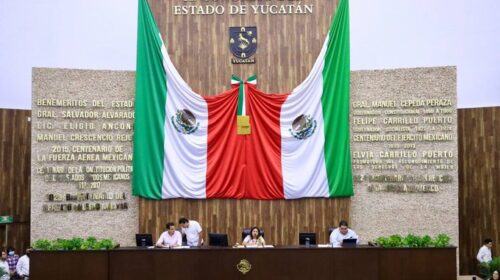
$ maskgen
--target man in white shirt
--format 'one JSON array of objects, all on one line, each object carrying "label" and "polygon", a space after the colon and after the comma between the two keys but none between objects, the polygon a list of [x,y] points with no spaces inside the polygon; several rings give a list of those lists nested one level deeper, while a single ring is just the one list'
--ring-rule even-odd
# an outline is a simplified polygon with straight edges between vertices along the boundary
[{"label": "man in white shirt", "polygon": [[203,245],[203,238],[201,238],[202,234],[202,229],[200,225],[197,221],[191,220],[189,220],[185,218],[179,218],[179,223],[182,228],[182,234],[186,235],[187,243],[188,246],[198,246]]},{"label": "man in white shirt", "polygon": [[481,263],[487,263],[491,261],[492,259],[491,249],[492,247],[492,239],[488,238],[486,238],[483,245],[479,250],[478,254],[477,255],[477,260]]},{"label": "man in white shirt", "polygon": [[16,266],[16,273],[19,277],[24,278],[29,277],[29,256],[31,252],[31,247],[28,247],[26,250],[26,254],[21,257],[18,262]]},{"label": "man in white shirt", "polygon": [[339,227],[333,230],[330,236],[330,243],[331,243],[333,247],[341,247],[344,239],[357,239],[356,243],[359,244],[359,239],[356,233],[352,230],[348,228],[348,224],[345,220],[341,220],[339,224]]},{"label": "man in white shirt", "polygon": [[174,223],[170,222],[166,224],[166,231],[162,233],[156,244],[157,247],[165,248],[169,248],[181,246],[182,244],[182,236],[180,232],[176,231]]},{"label": "man in white shirt", "polygon": [[0,270],[3,270],[4,276],[3,274],[0,278],[0,280],[8,280],[10,279],[9,270],[9,266],[7,260],[7,253],[4,251],[1,252],[0,265]]}]

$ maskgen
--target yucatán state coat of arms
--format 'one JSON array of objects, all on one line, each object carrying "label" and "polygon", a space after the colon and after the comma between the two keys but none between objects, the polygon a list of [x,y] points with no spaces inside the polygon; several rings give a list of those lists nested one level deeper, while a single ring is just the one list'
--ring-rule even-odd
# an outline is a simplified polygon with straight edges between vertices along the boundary
[{"label": "yucat\u00e1n state coat of arms", "polygon": [[233,55],[232,62],[234,64],[246,64],[255,63],[255,58],[251,57],[256,53],[257,47],[257,27],[229,27],[230,49]]}]

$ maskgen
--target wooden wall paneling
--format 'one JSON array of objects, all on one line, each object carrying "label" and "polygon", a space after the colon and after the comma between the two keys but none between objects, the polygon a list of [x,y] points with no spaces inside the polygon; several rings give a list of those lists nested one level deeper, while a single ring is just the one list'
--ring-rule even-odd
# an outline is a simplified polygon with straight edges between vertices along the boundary
[{"label": "wooden wall paneling", "polygon": [[5,240],[5,226],[0,226],[0,247],[6,246],[14,246],[18,253],[22,253],[29,244],[30,220],[30,171],[31,157],[30,153],[31,149],[31,123],[29,120],[32,111],[24,110],[0,109],[0,215],[5,216],[13,216],[15,222],[9,225],[9,230],[7,243]]},{"label": "wooden wall paneling", "polygon": [[492,238],[494,243],[492,251],[494,256],[500,256],[500,232],[499,228],[500,222],[500,107],[460,109],[458,113],[459,177],[459,234],[460,274],[478,274],[476,256],[485,238]]},{"label": "wooden wall paneling", "polygon": [[30,245],[30,222],[29,221],[25,222],[15,222],[12,224],[8,224],[8,242],[5,242],[5,231],[7,228],[5,225],[0,226],[0,248],[6,248],[11,246],[16,249],[16,253],[20,255],[20,256],[24,254],[25,249]]},{"label": "wooden wall paneling", "polygon": [[199,200],[177,199],[160,201],[150,200],[139,198],[139,227],[141,232],[153,233],[154,238],[158,238],[165,228],[166,222],[173,222],[177,224],[179,218],[183,217],[199,221],[203,227],[205,240],[207,242],[207,233],[228,233],[230,243],[241,242],[241,232],[244,227],[259,226],[264,230],[266,240],[269,244],[284,245],[298,245],[298,232],[316,232],[318,243],[328,243],[327,228],[336,225],[342,219],[349,219],[350,199],[346,198],[338,199],[304,199],[287,201],[283,200],[268,201],[250,200],[217,199],[209,200]]}]

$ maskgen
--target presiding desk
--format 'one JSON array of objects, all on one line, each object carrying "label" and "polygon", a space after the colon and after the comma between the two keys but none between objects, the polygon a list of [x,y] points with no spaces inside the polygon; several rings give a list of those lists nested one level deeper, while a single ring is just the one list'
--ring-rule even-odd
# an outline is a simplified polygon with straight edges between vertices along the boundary
[{"label": "presiding desk", "polygon": [[342,248],[326,248],[289,246],[291,247],[261,248],[235,248],[207,247],[184,249],[158,249],[126,248],[98,251],[33,251],[30,257],[31,275],[30,280],[49,279],[53,280],[62,279],[122,280],[163,279],[285,279],[317,280],[322,279],[378,279],[385,280],[398,279],[436,279],[441,280],[456,279],[456,248],[400,248],[388,249],[372,247]]}]

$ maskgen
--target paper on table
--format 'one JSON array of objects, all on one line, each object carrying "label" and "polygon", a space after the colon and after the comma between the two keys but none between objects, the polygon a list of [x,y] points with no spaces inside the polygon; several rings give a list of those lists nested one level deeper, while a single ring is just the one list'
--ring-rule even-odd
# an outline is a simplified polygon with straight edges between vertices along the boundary
[{"label": "paper on table", "polygon": [[274,246],[272,245],[263,245],[265,246],[257,245],[250,244],[248,245],[236,245],[232,247],[235,248],[274,248]]},{"label": "paper on table", "polygon": [[175,247],[171,247],[174,249],[188,249],[191,247],[189,246],[179,246]]}]

